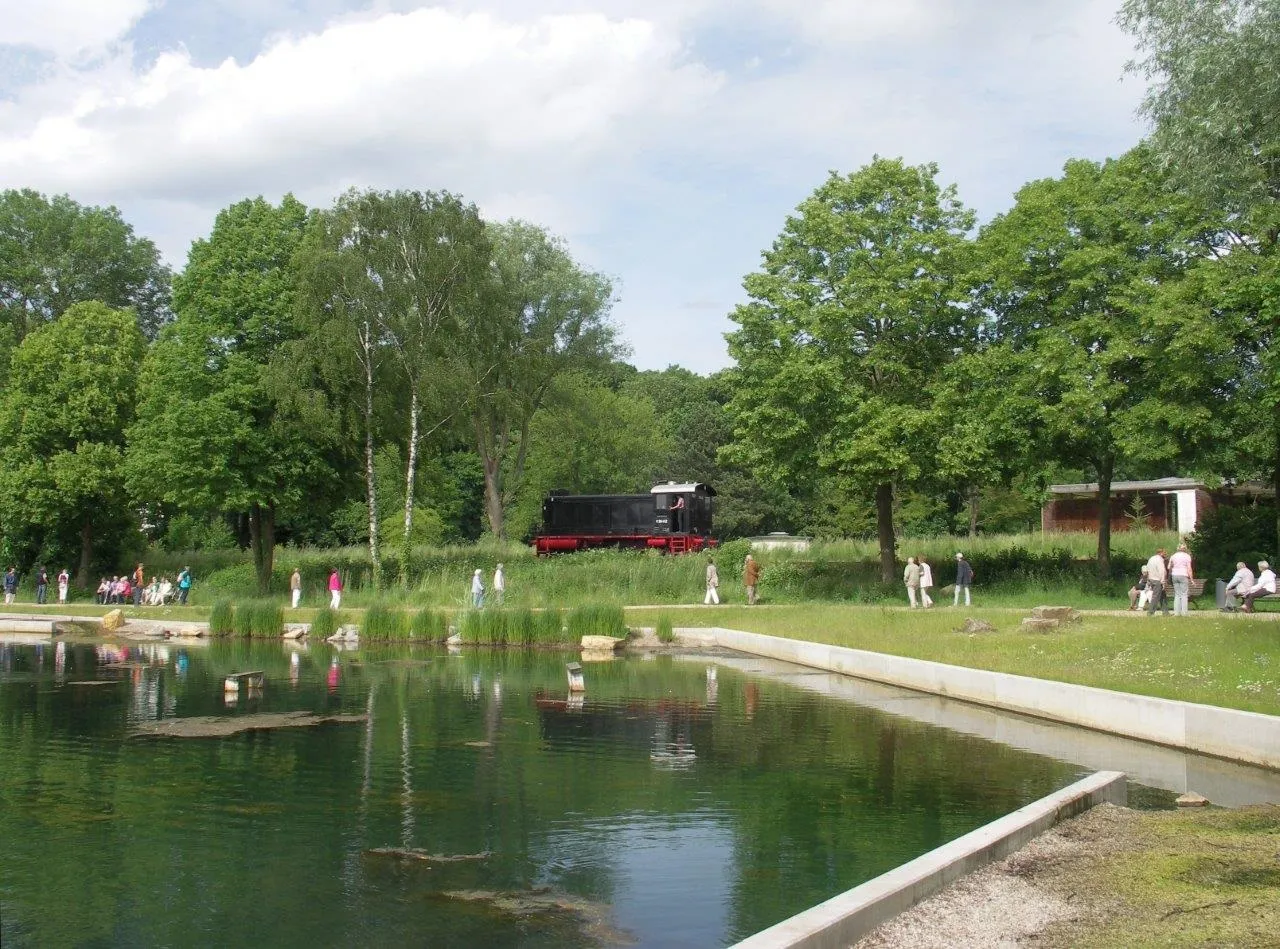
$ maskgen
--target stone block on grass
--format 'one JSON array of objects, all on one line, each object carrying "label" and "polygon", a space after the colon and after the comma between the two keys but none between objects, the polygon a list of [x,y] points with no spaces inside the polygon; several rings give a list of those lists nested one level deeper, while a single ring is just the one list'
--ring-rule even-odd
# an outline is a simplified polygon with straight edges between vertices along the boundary
[{"label": "stone block on grass", "polygon": [[1061,626],[1061,622],[1056,619],[1030,617],[1022,620],[1021,627],[1023,631],[1030,632],[1046,633],[1058,630]]},{"label": "stone block on grass", "polygon": [[1036,619],[1049,619],[1056,620],[1061,623],[1074,622],[1080,620],[1081,616],[1080,612],[1072,607],[1064,606],[1039,606],[1032,609],[1032,617]]}]

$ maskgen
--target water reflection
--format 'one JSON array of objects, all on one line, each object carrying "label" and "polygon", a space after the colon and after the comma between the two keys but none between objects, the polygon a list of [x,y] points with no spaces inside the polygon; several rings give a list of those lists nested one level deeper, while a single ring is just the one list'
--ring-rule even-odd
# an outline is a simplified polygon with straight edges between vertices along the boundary
[{"label": "water reflection", "polygon": [[[584,666],[587,693],[568,693],[564,655],[311,649],[219,641],[209,645],[58,643],[56,647],[0,646],[0,840],[0,940],[5,945],[139,945],[220,943],[232,928],[270,946],[413,943],[528,947],[608,945],[628,935],[642,945],[715,945],[747,935],[1072,781],[1080,769],[707,663],[621,660]],[[142,740],[127,737],[138,722],[177,717],[298,711],[363,714],[360,724],[251,733],[228,739]],[[261,668],[266,687],[224,706],[223,678]],[[86,908],[74,914],[48,914],[49,902]],[[411,852],[412,860],[378,857],[379,848]]]}]

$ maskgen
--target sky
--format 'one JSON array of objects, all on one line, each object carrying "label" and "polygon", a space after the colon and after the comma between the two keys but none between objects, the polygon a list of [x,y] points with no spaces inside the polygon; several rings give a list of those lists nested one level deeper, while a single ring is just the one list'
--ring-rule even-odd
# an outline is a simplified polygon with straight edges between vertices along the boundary
[{"label": "sky", "polygon": [[783,228],[787,215],[833,171],[851,173],[877,155],[936,165],[983,221],[1008,208],[1022,183],[1057,174],[1068,158],[1104,159],[1134,146],[1144,130],[1135,113],[1144,86],[1123,72],[1133,46],[1113,23],[1118,0],[434,0],[0,0],[0,186],[69,194],[83,204],[112,204],[180,270],[192,240],[208,235],[218,210],[247,196],[292,193],[311,206],[327,206],[347,188],[446,190],[463,195],[491,219],[524,218],[561,235],[580,264],[611,276],[618,296],[612,312],[636,366],[648,370],[676,364],[707,373],[730,364],[724,340],[746,276]]}]

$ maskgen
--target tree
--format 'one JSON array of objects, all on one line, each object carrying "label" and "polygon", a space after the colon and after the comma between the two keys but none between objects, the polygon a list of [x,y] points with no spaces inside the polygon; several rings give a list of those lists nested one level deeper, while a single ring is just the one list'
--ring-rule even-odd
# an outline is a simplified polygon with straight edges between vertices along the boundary
[{"label": "tree", "polygon": [[529,432],[530,447],[521,492],[507,519],[508,533],[521,538],[539,524],[542,498],[552,489],[564,489],[573,494],[647,493],[653,482],[653,471],[669,451],[670,442],[659,423],[659,417],[652,402],[646,398],[613,391],[582,372],[568,372],[557,378],[543,407],[534,415]]},{"label": "tree", "polygon": [[894,485],[915,481],[930,462],[928,384],[935,374],[971,342],[973,332],[961,275],[965,272],[973,217],[957,200],[954,188],[939,188],[936,166],[908,167],[901,160],[878,159],[847,177],[833,173],[797,210],[764,258],[763,271],[749,275],[743,283],[752,301],[737,308],[732,318],[741,328],[728,335],[730,353],[738,362],[732,408],[736,440],[727,457],[747,463],[772,481],[811,485],[830,474],[875,497],[882,577],[888,583],[896,573],[893,510]]},{"label": "tree", "polygon": [[[1062,177],[1031,182],[1019,191],[1014,208],[984,228],[978,245],[983,273],[980,298],[993,316],[997,345],[980,357],[984,416],[1035,434],[1032,444],[1041,462],[1084,467],[1097,477],[1099,516],[1097,564],[1100,576],[1110,576],[1111,484],[1119,469],[1193,459],[1196,447],[1212,436],[1209,407],[1188,395],[1198,389],[1193,361],[1170,361],[1189,348],[1198,350],[1201,328],[1163,319],[1153,305],[1161,285],[1178,281],[1193,260],[1214,254],[1220,232],[1199,204],[1173,192],[1144,149],[1140,148],[1102,164],[1079,160],[1068,161]],[[1174,365],[1193,376],[1171,373]]]},{"label": "tree", "polygon": [[1231,253],[1221,260],[1199,263],[1195,297],[1183,293],[1176,302],[1177,312],[1207,328],[1211,339],[1229,340],[1237,359],[1234,370],[1223,376],[1229,389],[1237,387],[1253,397],[1234,401],[1235,417],[1222,420],[1237,451],[1218,453],[1224,467],[1271,478],[1277,501],[1277,544],[1280,548],[1280,366],[1276,354],[1280,325],[1280,123],[1280,6],[1273,0],[1220,0],[1211,4],[1194,0],[1125,0],[1118,22],[1134,36],[1144,57],[1129,67],[1152,81],[1142,109],[1153,124],[1151,149],[1180,185],[1223,211],[1234,238]]},{"label": "tree", "polygon": [[277,523],[282,513],[305,502],[309,486],[329,473],[321,452],[326,440],[322,414],[302,412],[288,394],[289,376],[275,371],[272,360],[280,348],[299,336],[294,304],[295,284],[291,261],[305,229],[307,209],[289,194],[276,207],[261,197],[238,202],[218,214],[211,237],[193,243],[186,268],[175,284],[176,321],[165,328],[149,352],[141,374],[137,423],[129,430],[129,488],[136,498],[163,511],[189,513],[242,512],[248,516],[250,544],[260,591],[267,592],[272,574]]},{"label": "tree", "polygon": [[143,334],[152,339],[168,319],[170,273],[151,240],[135,237],[132,227],[122,219],[117,208],[84,207],[63,194],[50,199],[32,190],[6,190],[0,194],[0,324],[9,326],[17,343],[31,330],[55,319],[75,303],[96,300],[114,308],[132,309]]},{"label": "tree", "polygon": [[530,446],[530,423],[546,398],[555,379],[568,371],[598,367],[618,354],[614,328],[608,319],[613,287],[604,276],[582,269],[559,241],[540,228],[520,221],[488,226],[493,243],[495,284],[492,291],[477,297],[461,328],[457,361],[468,389],[467,408],[475,446],[484,467],[486,516],[491,534],[506,537],[505,512],[519,491]]},{"label": "tree", "polygon": [[62,316],[31,331],[13,353],[9,383],[0,402],[0,425],[4,446],[0,461],[0,514],[7,533],[24,532],[50,553],[67,546],[65,538],[75,537],[79,547],[78,584],[83,588],[92,569],[95,540],[131,520],[122,471],[126,428],[133,416],[137,371],[146,345],[133,314],[98,303],[77,303],[68,308]]}]

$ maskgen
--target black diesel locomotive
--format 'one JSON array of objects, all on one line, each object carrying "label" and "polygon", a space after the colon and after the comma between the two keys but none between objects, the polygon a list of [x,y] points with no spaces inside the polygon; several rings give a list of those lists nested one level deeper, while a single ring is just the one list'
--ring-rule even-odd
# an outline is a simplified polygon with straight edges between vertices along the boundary
[{"label": "black diesel locomotive", "polygon": [[647,495],[573,495],[554,490],[542,503],[543,524],[533,541],[537,554],[543,554],[606,547],[659,550],[670,553],[696,552],[716,544],[712,536],[712,500],[717,492],[708,484],[668,482],[654,486]]}]

